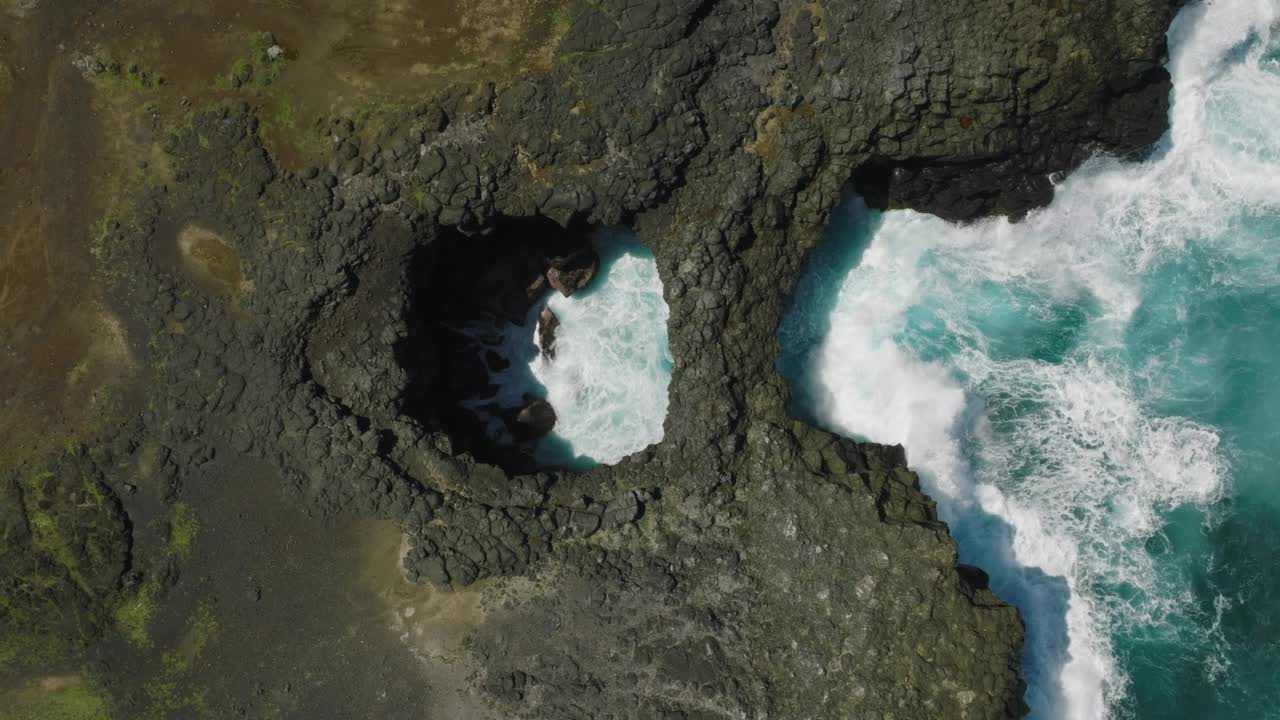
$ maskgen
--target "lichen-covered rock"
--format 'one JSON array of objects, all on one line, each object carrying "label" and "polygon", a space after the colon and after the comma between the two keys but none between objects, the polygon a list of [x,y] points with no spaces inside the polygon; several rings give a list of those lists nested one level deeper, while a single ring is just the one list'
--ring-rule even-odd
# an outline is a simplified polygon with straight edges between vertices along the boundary
[{"label": "lichen-covered rock", "polygon": [[93,462],[77,450],[38,468],[25,466],[0,478],[0,670],[40,669],[96,638],[110,617],[111,604],[130,565],[131,528],[120,503]]}]

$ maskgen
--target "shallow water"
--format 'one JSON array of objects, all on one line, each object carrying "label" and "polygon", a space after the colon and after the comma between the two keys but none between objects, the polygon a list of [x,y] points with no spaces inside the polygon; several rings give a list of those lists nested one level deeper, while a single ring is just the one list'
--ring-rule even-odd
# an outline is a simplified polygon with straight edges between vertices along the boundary
[{"label": "shallow water", "polygon": [[961,227],[910,211],[872,212],[850,196],[810,265],[780,333],[786,355],[779,366],[796,388],[797,412],[841,433],[904,445],[958,539],[962,560],[989,570],[995,590],[1021,609],[1029,630],[1024,664],[1034,718],[1275,717],[1280,682],[1280,535],[1271,529],[1280,518],[1280,388],[1280,98],[1280,2],[1198,4],[1184,10],[1170,32],[1174,94],[1170,133],[1141,165],[1096,158],[1061,184],[1052,205],[1015,225],[1000,219]]}]

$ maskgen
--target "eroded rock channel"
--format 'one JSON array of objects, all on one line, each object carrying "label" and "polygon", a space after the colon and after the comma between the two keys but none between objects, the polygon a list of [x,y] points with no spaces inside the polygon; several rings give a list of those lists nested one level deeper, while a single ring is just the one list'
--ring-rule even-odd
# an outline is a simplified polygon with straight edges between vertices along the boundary
[{"label": "eroded rock channel", "polygon": [[[302,130],[328,142],[333,159],[296,172],[283,170],[261,144],[260,108],[235,102],[197,110],[165,143],[174,179],[141,188],[128,212],[105,223],[99,258],[148,382],[137,414],[83,458],[131,516],[161,517],[183,499],[207,497],[239,459],[280,475],[293,503],[314,515],[392,519],[406,533],[405,573],[416,582],[482,594],[487,612],[450,661],[466,668],[467,711],[478,717],[687,718],[748,717],[1016,717],[1022,713],[1021,621],[970,569],[957,568],[955,546],[899,447],[859,444],[816,429],[791,417],[775,331],[804,259],[850,178],[887,183],[879,197],[955,216],[1018,211],[1044,199],[1038,177],[1075,166],[1093,146],[1135,151],[1163,129],[1150,107],[1168,88],[1158,69],[1172,3],[1154,0],[1063,6],[974,2],[956,4],[715,2],[639,5],[568,3],[557,63],[508,83],[458,87],[370,118],[309,117]],[[586,473],[543,468],[494,441],[462,401],[478,396],[495,364],[460,327],[482,333],[528,310],[538,282],[576,284],[592,265],[581,251],[591,227],[632,227],[654,255],[669,313],[670,401],[661,442]],[[138,552],[109,593],[83,588],[87,604],[134,603],[154,576],[181,588],[180,557]],[[234,294],[202,282],[172,256],[188,226],[199,228],[227,248],[205,256],[213,269],[238,268]],[[230,711],[256,702],[230,692],[206,699]],[[99,670],[107,680],[132,671],[107,661]],[[119,702],[141,713],[149,700],[144,692]],[[88,637],[113,636],[108,622],[93,622]]]}]

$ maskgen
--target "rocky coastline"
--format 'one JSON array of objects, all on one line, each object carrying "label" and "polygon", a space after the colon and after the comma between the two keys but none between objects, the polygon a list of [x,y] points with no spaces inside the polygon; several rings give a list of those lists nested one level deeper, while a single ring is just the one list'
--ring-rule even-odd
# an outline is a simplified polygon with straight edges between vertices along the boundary
[{"label": "rocky coastline", "polygon": [[[74,639],[108,680],[129,673],[102,637],[117,632],[119,609],[182,581],[181,552],[141,552],[145,522],[219,486],[228,459],[270,466],[310,515],[392,519],[404,530],[406,577],[451,592],[479,590],[495,607],[458,652],[468,716],[515,718],[1014,718],[1023,716],[1022,621],[973,568],[958,566],[955,545],[909,466],[909,449],[854,442],[808,426],[789,413],[790,391],[777,372],[777,327],[804,263],[847,185],[879,207],[910,207],[955,220],[1022,214],[1052,198],[1051,179],[1099,152],[1139,155],[1164,132],[1168,105],[1164,35],[1178,2],[895,2],[732,0],[632,4],[569,2],[555,65],[512,82],[467,84],[365,117],[319,117],[300,127],[332,151],[326,163],[287,171],[262,144],[260,108],[246,101],[195,109],[163,147],[172,178],[143,185],[125,211],[104,220],[94,246],[97,265],[145,378],[128,419],[101,440],[0,479],[1,625]],[[589,283],[596,264],[580,243],[598,225],[628,225],[655,253],[664,288],[674,366],[664,440],[615,464],[580,473],[535,466],[522,454],[487,445],[457,403],[483,381],[476,350],[449,329],[476,306],[463,293],[520,317],[519,299],[548,286],[566,294]],[[249,691],[215,702],[214,717],[267,715]],[[159,544],[172,549],[182,523],[167,522]],[[142,717],[147,695],[119,700]]]}]

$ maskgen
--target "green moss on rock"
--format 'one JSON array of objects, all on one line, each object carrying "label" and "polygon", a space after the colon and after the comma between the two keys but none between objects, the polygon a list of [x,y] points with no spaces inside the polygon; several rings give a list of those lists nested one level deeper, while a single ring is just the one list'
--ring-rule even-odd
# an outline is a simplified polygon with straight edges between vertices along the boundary
[{"label": "green moss on rock", "polygon": [[16,689],[0,691],[0,720],[110,720],[111,716],[107,704],[99,693],[81,678],[73,676],[43,678]]},{"label": "green moss on rock", "polygon": [[46,496],[45,485],[54,478],[53,473],[45,471],[31,476],[25,484],[24,501],[26,508],[28,522],[32,535],[32,543],[34,551],[44,553],[51,557],[61,566],[80,589],[90,593],[90,588],[79,568],[79,562],[61,528],[54,514],[46,508],[52,508],[52,503]]},{"label": "green moss on rock", "polygon": [[172,510],[169,519],[169,529],[168,552],[179,559],[186,559],[190,557],[199,531],[199,521],[193,508],[184,503],[176,503]]},{"label": "green moss on rock", "polygon": [[288,63],[287,55],[279,54],[273,57],[270,51],[275,44],[274,39],[269,32],[258,32],[252,34],[249,39],[247,54],[236,59],[227,73],[216,79],[215,84],[219,89],[230,90],[263,90],[277,81]]},{"label": "green moss on rock", "polygon": [[205,690],[190,678],[190,672],[219,633],[219,624],[211,602],[205,601],[199,604],[187,620],[185,633],[175,648],[162,654],[160,673],[143,686],[148,699],[147,717],[167,718],[183,712],[204,718],[210,715]]},{"label": "green moss on rock", "polygon": [[137,588],[133,593],[125,598],[115,609],[114,618],[116,627],[133,646],[146,649],[152,645],[149,627],[150,621],[155,616],[158,591],[154,580],[149,580]]},{"label": "green moss on rock", "polygon": [[0,479],[0,669],[45,668],[94,638],[110,617],[110,607],[117,596],[119,579],[129,566],[130,532],[128,522],[118,501],[91,462],[73,450],[55,457],[43,466],[21,468]]}]

